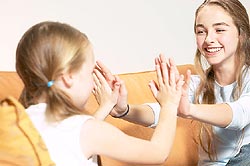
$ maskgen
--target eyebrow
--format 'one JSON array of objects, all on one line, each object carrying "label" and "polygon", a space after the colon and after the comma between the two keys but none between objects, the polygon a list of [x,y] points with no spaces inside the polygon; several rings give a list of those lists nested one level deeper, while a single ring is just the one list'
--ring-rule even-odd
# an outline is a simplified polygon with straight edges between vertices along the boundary
[{"label": "eyebrow", "polygon": [[[228,26],[230,25],[224,22],[219,22],[221,23],[217,23],[213,24],[213,27],[222,25],[223,26]],[[205,26],[202,24],[197,24],[195,27],[195,28],[200,27],[204,28]]]}]

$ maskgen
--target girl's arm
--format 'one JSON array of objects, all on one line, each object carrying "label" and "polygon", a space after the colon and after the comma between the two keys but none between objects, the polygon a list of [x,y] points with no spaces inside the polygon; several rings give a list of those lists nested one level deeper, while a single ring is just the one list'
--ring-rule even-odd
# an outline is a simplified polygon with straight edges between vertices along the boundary
[{"label": "girl's arm", "polygon": [[226,103],[222,104],[190,104],[188,93],[190,80],[191,78],[191,73],[187,72],[186,79],[186,81],[183,87],[182,95],[178,109],[178,116],[185,118],[195,119],[196,120],[213,125],[220,127],[225,127],[229,125],[232,120],[232,111],[231,107],[227,104]]},{"label": "girl's arm", "polygon": [[155,118],[153,117],[155,117],[154,113],[152,109],[149,105],[145,104],[137,105],[133,104],[135,105],[129,105],[130,110],[126,116],[120,118],[130,122],[145,126],[146,127],[150,126],[150,125],[154,124]]},{"label": "girl's arm", "polygon": [[124,86],[123,84],[124,84],[123,82],[119,82],[117,81],[113,83],[113,89],[111,89],[107,82],[99,70],[95,69],[94,70],[93,76],[95,85],[94,86],[93,93],[99,105],[99,106],[94,115],[95,118],[99,120],[104,120],[109,114],[117,102],[118,97],[119,93],[119,89],[121,88],[121,85]]},{"label": "girl's arm", "polygon": [[230,124],[232,120],[233,114],[231,107],[227,104],[223,103],[225,104],[191,104],[189,113],[188,113],[184,116],[181,117],[191,118],[205,123],[206,123],[220,127],[226,127]]},{"label": "girl's arm", "polygon": [[176,112],[164,111],[164,113],[160,115],[165,117],[159,124],[155,130],[153,137],[149,140],[145,140],[137,138],[127,135],[117,128],[108,123],[104,121],[92,120],[87,121],[83,126],[82,130],[81,143],[83,151],[86,157],[90,157],[95,154],[106,156],[111,158],[125,162],[131,163],[150,164],[160,164],[164,162],[167,158],[170,152],[173,142],[175,134],[176,126]]},{"label": "girl's arm", "polygon": [[160,69],[160,67],[156,65],[156,69],[158,78],[159,85],[157,85],[153,82],[150,83],[151,90],[154,96],[159,103],[161,107],[159,122],[150,140],[144,140],[126,135],[118,129],[109,124],[101,121],[91,120],[86,122],[82,129],[81,144],[82,145],[84,154],[88,157],[92,156],[94,154],[98,154],[110,157],[114,159],[120,160],[126,162],[132,163],[149,164],[159,164],[164,162],[167,158],[170,152],[173,142],[175,134],[176,129],[177,113],[177,108],[180,100],[181,92],[181,87],[183,83],[183,77],[176,82],[175,79],[173,70],[170,69],[169,79],[166,64],[162,64]]},{"label": "girl's arm", "polygon": [[191,118],[220,127],[225,127],[229,129],[236,130],[241,130],[247,126],[250,122],[250,107],[249,103],[250,99],[250,93],[248,89],[250,83],[246,84],[248,85],[245,85],[246,88],[243,93],[239,99],[233,102],[224,103],[220,104],[192,104],[190,105],[190,109],[183,109],[179,110],[179,115],[180,115],[185,118]]}]

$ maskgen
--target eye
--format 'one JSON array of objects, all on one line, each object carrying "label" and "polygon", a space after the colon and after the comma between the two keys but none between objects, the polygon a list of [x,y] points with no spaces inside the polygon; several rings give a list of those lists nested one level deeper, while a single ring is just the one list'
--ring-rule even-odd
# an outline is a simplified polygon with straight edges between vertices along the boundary
[{"label": "eye", "polygon": [[200,30],[195,33],[199,34],[203,34],[205,32]]},{"label": "eye", "polygon": [[198,35],[202,35],[206,34],[206,31],[202,29],[196,29],[196,34]]},{"label": "eye", "polygon": [[224,29],[216,29],[216,32],[221,33],[225,31]]}]

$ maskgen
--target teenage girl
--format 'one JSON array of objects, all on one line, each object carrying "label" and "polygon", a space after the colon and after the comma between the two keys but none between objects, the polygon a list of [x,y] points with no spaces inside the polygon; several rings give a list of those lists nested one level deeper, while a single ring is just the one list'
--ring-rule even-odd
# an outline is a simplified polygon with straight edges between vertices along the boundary
[{"label": "teenage girl", "polygon": [[[186,83],[183,87],[182,97],[178,109],[178,115],[184,118],[188,118],[200,121],[202,125],[199,137],[199,165],[236,165],[245,166],[250,165],[250,161],[249,157],[250,151],[250,104],[250,73],[249,69],[250,61],[250,35],[249,18],[246,10],[239,0],[205,0],[198,8],[196,12],[194,27],[197,45],[197,49],[195,57],[195,64],[198,74],[190,77],[190,72],[187,72]],[[141,124],[146,126],[151,125],[155,126],[158,122],[158,117],[160,109],[159,104],[149,104],[147,105],[130,105],[130,112],[122,118],[133,122]],[[122,110],[126,103],[127,102],[118,102],[111,115],[118,116],[122,114]],[[172,60],[169,61],[160,55],[160,61],[175,66]],[[105,66],[101,67],[106,70]],[[124,95],[120,94],[121,98]]]}]

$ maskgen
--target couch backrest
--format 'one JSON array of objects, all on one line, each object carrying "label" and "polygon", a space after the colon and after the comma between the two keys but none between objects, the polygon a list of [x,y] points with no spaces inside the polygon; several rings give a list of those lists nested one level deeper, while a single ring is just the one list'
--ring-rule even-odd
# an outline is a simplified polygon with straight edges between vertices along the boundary
[{"label": "couch backrest", "polygon": [[20,94],[23,87],[23,85],[22,81],[19,76],[18,76],[16,72],[0,72],[0,100],[1,100],[8,96],[12,96],[16,98],[18,98]]}]

